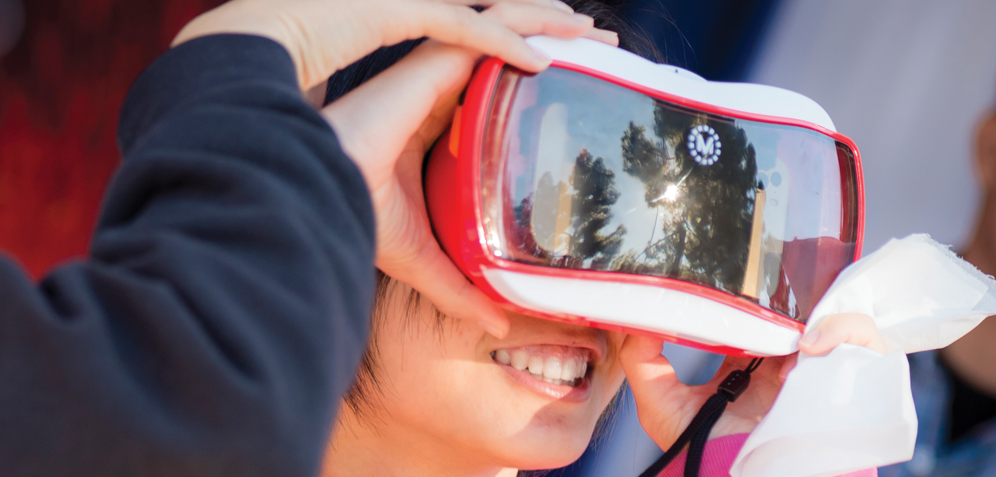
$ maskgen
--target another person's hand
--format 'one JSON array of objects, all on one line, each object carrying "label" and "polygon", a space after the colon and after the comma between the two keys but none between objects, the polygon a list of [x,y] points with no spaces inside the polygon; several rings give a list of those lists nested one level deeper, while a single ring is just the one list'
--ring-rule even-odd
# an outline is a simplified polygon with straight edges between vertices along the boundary
[{"label": "another person's hand", "polygon": [[[429,227],[421,185],[421,161],[430,144],[442,133],[452,117],[457,96],[481,54],[496,56],[526,71],[538,71],[549,65],[549,60],[534,52],[524,41],[525,36],[543,34],[565,38],[584,36],[615,44],[616,34],[594,29],[592,18],[575,13],[560,0],[235,0],[195,19],[180,32],[173,45],[211,34],[236,33],[263,35],[282,44],[294,59],[302,92],[321,85],[331,74],[381,47],[424,36],[434,39],[373,80],[323,110],[323,114],[335,130],[343,149],[358,165],[372,194],[377,222],[377,266],[386,273],[415,287],[448,315],[475,320],[498,337],[507,333],[508,321],[503,313],[463,277],[440,249]],[[469,5],[490,6],[479,14]]]},{"label": "another person's hand", "polygon": [[[516,27],[528,24],[544,26],[538,32],[562,36],[578,36],[592,27],[592,18],[573,14],[572,10],[559,0],[233,0],[196,18],[183,28],[173,42],[174,46],[199,37],[222,33],[254,34],[275,40],[287,49],[296,65],[300,87],[305,91],[326,81],[333,73],[381,47],[396,44],[406,40],[426,37],[501,58],[526,71],[538,71],[549,65],[549,59],[536,54],[524,41]],[[471,9],[470,4],[509,10],[504,23],[494,15],[482,15]],[[516,4],[516,9],[508,8],[508,4]]]},{"label": "another person's hand", "polygon": [[[499,308],[467,280],[440,248],[433,234],[426,210],[422,185],[422,163],[426,153],[451,122],[459,94],[466,84],[480,55],[475,51],[431,41],[419,47],[398,63],[323,109],[322,113],[337,132],[342,146],[361,169],[371,193],[377,218],[377,267],[389,275],[408,284],[428,298],[446,315],[476,321],[487,331],[501,338],[508,330],[508,320]],[[592,29],[590,19],[580,22],[565,22],[558,9],[522,3],[502,3],[486,10],[481,15],[507,27],[516,34],[524,36],[544,34],[566,37],[588,36],[611,44],[619,42],[614,33]]]},{"label": "another person's hand", "polygon": [[[651,438],[663,449],[669,448],[678,438],[707,399],[717,391],[717,387],[731,371],[745,368],[750,358],[728,358],[712,380],[701,386],[688,386],[681,383],[667,359],[661,355],[662,341],[639,336],[627,336],[621,352],[621,360],[629,383],[633,391],[641,424]],[[751,376],[750,386],[737,400],[729,405],[710,433],[710,438],[734,434],[751,432],[770,409],[788,373],[795,365],[798,354],[787,357],[767,358]],[[829,316],[799,341],[800,351],[812,355],[825,355],[842,343],[849,343],[865,347],[881,353],[886,353],[886,347],[873,320],[865,314],[848,313]]]}]

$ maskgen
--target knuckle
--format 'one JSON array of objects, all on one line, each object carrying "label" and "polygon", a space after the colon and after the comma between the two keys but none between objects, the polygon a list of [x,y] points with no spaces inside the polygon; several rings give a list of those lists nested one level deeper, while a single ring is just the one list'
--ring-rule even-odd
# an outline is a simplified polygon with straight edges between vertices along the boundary
[{"label": "knuckle", "polygon": [[502,12],[507,12],[511,7],[513,9],[512,4],[505,2],[501,2],[493,5],[486,10],[493,13]]},{"label": "knuckle", "polygon": [[456,14],[459,20],[465,23],[472,23],[478,19],[480,15],[477,10],[466,6],[456,7]]},{"label": "knuckle", "polygon": [[516,10],[515,6],[508,3],[498,3],[488,8],[484,13],[487,16],[496,18],[502,20],[506,20],[512,17]]}]

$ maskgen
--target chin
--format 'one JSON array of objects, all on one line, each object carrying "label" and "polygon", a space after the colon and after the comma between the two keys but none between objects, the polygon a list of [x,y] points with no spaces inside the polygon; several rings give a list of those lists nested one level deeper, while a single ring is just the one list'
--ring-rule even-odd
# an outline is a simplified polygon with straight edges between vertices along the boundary
[{"label": "chin", "polygon": [[587,446],[583,446],[576,449],[546,449],[533,455],[520,454],[514,464],[510,466],[520,470],[544,470],[555,469],[565,467],[575,462],[580,458]]},{"label": "chin", "polygon": [[501,453],[509,457],[506,467],[513,467],[522,470],[541,470],[561,468],[571,464],[581,457],[591,440],[592,430],[583,426],[553,431],[549,426],[543,425],[544,429],[525,429],[515,435]]}]

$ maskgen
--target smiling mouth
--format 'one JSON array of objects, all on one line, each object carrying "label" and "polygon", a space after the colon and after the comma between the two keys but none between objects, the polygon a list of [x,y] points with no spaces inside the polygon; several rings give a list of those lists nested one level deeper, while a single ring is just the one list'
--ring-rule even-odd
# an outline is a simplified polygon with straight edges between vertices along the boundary
[{"label": "smiling mouth", "polygon": [[500,349],[491,353],[492,358],[498,363],[506,365],[531,376],[532,378],[552,384],[562,386],[579,387],[584,383],[585,377],[590,369],[591,352],[587,349],[568,346],[554,345],[532,345],[515,348]]}]

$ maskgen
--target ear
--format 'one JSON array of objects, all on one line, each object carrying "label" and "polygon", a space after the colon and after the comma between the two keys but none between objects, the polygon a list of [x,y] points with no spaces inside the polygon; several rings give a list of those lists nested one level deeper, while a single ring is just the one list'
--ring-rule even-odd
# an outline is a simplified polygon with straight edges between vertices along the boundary
[{"label": "ear", "polygon": [[978,128],[975,146],[975,153],[977,173],[983,185],[987,191],[996,192],[996,113],[992,113],[982,122]]}]

